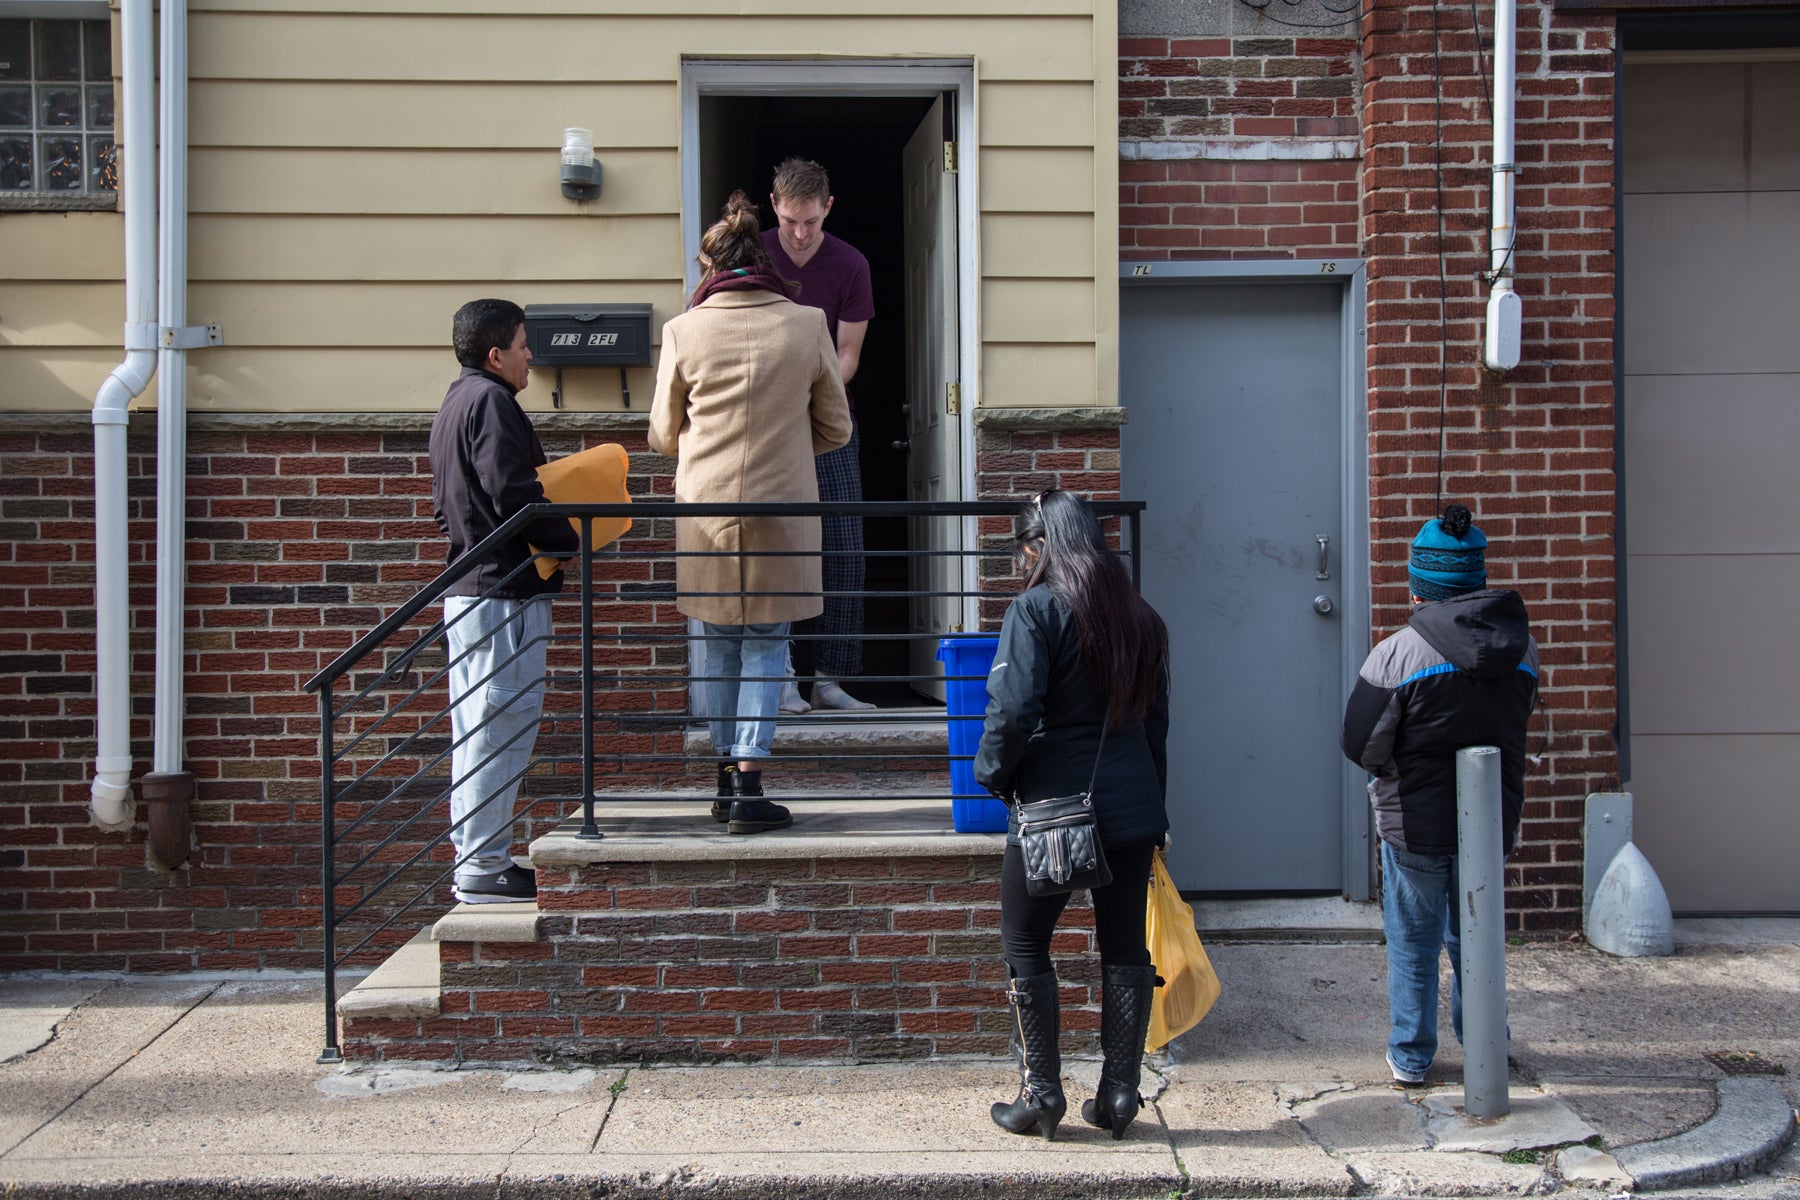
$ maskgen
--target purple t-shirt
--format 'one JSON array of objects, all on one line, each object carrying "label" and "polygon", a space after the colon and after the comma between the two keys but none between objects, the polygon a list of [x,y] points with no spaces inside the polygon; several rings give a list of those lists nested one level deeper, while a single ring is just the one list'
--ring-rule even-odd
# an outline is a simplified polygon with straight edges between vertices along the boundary
[{"label": "purple t-shirt", "polygon": [[797,303],[821,309],[825,313],[833,346],[837,344],[839,320],[853,323],[871,320],[875,314],[869,268],[865,257],[851,245],[821,230],[821,245],[804,266],[796,266],[781,245],[778,228],[762,232],[764,245],[778,274],[801,285],[790,297]]}]

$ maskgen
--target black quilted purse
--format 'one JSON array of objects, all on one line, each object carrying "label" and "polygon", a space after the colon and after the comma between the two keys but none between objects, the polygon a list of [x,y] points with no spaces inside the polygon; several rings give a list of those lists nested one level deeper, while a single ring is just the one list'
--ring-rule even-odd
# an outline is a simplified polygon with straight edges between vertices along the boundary
[{"label": "black quilted purse", "polygon": [[1104,726],[1088,788],[1082,793],[1019,804],[1016,811],[1019,837],[1026,874],[1027,891],[1033,896],[1048,896],[1105,886],[1113,879],[1100,841],[1092,797],[1105,738]]}]

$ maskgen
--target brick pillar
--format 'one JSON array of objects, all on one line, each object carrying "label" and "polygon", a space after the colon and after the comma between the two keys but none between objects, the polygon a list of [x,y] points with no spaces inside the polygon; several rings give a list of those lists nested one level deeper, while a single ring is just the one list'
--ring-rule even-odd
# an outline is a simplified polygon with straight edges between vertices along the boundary
[{"label": "brick pillar", "polygon": [[[1367,353],[1374,627],[1377,638],[1401,626],[1407,614],[1406,549],[1421,523],[1451,501],[1467,503],[1490,539],[1489,580],[1522,593],[1543,650],[1543,688],[1556,730],[1550,756],[1530,771],[1523,829],[1508,872],[1511,923],[1525,930],[1571,928],[1581,921],[1581,805],[1586,793],[1616,784],[1614,373],[1613,18],[1526,3],[1519,9],[1516,279],[1524,307],[1522,363],[1503,378],[1482,367],[1491,133],[1482,76],[1492,80],[1489,46],[1478,46],[1468,10],[1402,3],[1372,9],[1363,22],[1362,228],[1368,271]],[[1482,29],[1491,37],[1491,8],[1481,8]]]}]

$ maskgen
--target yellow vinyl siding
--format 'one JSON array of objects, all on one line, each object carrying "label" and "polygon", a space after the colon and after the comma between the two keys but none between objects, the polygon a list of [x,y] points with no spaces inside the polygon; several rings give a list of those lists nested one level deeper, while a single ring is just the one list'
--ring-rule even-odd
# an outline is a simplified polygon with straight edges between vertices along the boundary
[{"label": "yellow vinyl siding", "polygon": [[[448,317],[463,300],[485,294],[540,301],[649,301],[655,329],[682,307],[681,70],[684,59],[936,59],[974,63],[976,117],[963,168],[975,176],[977,297],[983,404],[1080,405],[1116,403],[1116,18],[1110,3],[1083,0],[535,0],[498,13],[484,0],[375,0],[349,7],[315,0],[201,0],[191,5],[190,323],[219,322],[227,344],[191,355],[191,402],[198,410],[432,409],[449,374]],[[0,410],[83,410],[119,356],[123,269],[120,213],[0,213]],[[555,174],[562,127],[573,123],[594,127],[606,187],[600,200],[579,205],[561,197]],[[569,407],[619,408],[617,372],[566,373]],[[537,371],[524,399],[533,408],[549,407],[550,373]],[[632,381],[638,408],[647,404],[650,378]]]},{"label": "yellow vinyl siding", "polygon": [[984,282],[982,298],[983,333],[988,342],[1048,342],[1085,343],[1093,341],[1094,284],[1091,278],[1056,280],[1030,279],[989,279]]}]

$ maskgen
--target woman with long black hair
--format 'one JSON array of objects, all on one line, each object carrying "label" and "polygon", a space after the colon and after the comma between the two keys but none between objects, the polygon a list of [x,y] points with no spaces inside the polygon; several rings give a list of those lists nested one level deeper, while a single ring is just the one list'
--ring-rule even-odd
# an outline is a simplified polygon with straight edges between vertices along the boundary
[{"label": "woman with long black hair", "polygon": [[1156,977],[1144,936],[1147,892],[1154,852],[1169,827],[1165,811],[1168,710],[1168,635],[1162,619],[1137,592],[1089,505],[1072,493],[1052,489],[1036,497],[1021,513],[1014,550],[1027,587],[1008,609],[988,682],[989,704],[974,766],[976,778],[1013,808],[1002,871],[1002,936],[1021,1063],[1021,1086],[1016,1100],[992,1105],[991,1118],[1007,1131],[1052,1137],[1068,1106],[1061,1085],[1057,976],[1048,949],[1068,895],[1031,896],[1018,837],[1017,804],[1080,792],[1093,780],[1093,804],[1113,882],[1091,891],[1103,981],[1101,1037],[1104,1063],[1097,1094],[1081,1108],[1083,1119],[1120,1139],[1138,1112],[1143,1044]]}]

